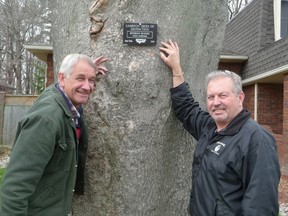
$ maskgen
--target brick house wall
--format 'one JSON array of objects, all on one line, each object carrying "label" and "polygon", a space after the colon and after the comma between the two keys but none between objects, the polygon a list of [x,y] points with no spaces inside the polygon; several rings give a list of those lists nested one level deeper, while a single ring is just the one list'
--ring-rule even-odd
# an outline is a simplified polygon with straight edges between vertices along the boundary
[{"label": "brick house wall", "polygon": [[[288,156],[287,149],[288,151],[287,145],[285,146],[284,140],[284,136],[281,134],[274,134],[275,139],[276,139],[278,150],[278,155],[280,163],[282,175],[288,175],[288,167],[286,166],[285,166],[288,162]],[[287,195],[288,197],[288,194]]]},{"label": "brick house wall", "polygon": [[[258,86],[258,90],[257,99],[258,97],[257,106],[257,122],[265,127],[270,130],[274,134],[283,134],[283,84],[263,84],[259,83]],[[251,112],[251,117],[254,118],[254,115],[255,85],[251,85],[243,87],[244,94],[245,92],[244,108]]]},{"label": "brick house wall", "polygon": [[47,87],[54,82],[54,78],[53,63],[53,54],[51,53],[49,54],[47,54],[47,60],[46,64],[47,62],[46,77],[46,87]]},{"label": "brick house wall", "polygon": [[243,91],[245,95],[245,98],[243,104],[244,108],[250,111],[251,113],[251,118],[255,119],[254,118],[254,100],[255,96],[254,85],[249,85],[251,86],[247,86],[243,87]]},{"label": "brick house wall", "polygon": [[287,175],[288,175],[288,166],[283,166],[284,164],[288,164],[288,74],[285,74],[284,79],[284,85],[283,90],[284,95],[283,112],[283,143],[280,147],[280,159],[282,166],[282,172]]},{"label": "brick house wall", "polygon": [[231,63],[227,62],[219,62],[218,67],[221,70],[227,70],[237,73],[239,75],[241,74],[242,66],[243,68],[242,64]]},{"label": "brick house wall", "polygon": [[264,125],[268,125],[272,128],[272,132],[275,134],[283,134],[283,85],[281,84],[258,84],[258,115],[257,119],[259,123]]}]

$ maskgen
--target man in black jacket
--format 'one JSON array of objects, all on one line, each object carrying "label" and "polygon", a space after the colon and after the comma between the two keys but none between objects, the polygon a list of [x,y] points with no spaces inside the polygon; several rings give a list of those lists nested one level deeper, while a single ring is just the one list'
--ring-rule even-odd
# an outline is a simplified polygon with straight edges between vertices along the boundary
[{"label": "man in black jacket", "polygon": [[280,168],[277,153],[277,149],[275,140],[272,135],[262,128],[260,125],[250,118],[250,114],[247,110],[243,109],[244,94],[242,90],[241,78],[235,73],[228,71],[215,71],[208,74],[206,83],[207,105],[208,112],[203,111],[199,106],[198,102],[194,101],[188,85],[184,79],[180,63],[179,47],[177,43],[170,40],[167,42],[163,42],[160,48],[160,58],[172,69],[173,83],[173,87],[171,90],[172,105],[178,118],[183,124],[184,127],[198,142],[195,149],[193,161],[192,186],[189,208],[190,215],[197,216],[227,215],[228,216],[255,216],[259,215],[264,216],[277,216],[279,211],[278,196],[278,186],[280,179]]}]

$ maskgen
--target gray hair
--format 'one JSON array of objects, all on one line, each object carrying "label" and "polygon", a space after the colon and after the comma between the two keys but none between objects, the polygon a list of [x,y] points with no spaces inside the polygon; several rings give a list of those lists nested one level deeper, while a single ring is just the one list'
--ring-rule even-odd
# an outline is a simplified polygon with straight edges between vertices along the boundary
[{"label": "gray hair", "polygon": [[217,70],[209,73],[206,77],[206,91],[207,89],[208,83],[212,80],[219,77],[227,77],[231,79],[233,83],[233,92],[235,95],[239,95],[242,91],[242,84],[241,77],[235,73],[228,70]]},{"label": "gray hair", "polygon": [[68,54],[63,60],[60,67],[59,72],[59,73],[63,73],[66,78],[70,78],[69,77],[73,71],[75,65],[80,61],[86,61],[91,67],[95,69],[95,73],[97,70],[97,68],[95,64],[92,59],[88,56],[83,54]]}]

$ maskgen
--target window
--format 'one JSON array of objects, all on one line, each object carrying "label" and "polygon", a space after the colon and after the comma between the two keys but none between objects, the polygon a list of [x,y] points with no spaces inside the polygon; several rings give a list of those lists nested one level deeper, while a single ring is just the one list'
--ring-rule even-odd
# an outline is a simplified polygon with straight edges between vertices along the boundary
[{"label": "window", "polygon": [[288,0],[282,0],[281,3],[281,38],[287,37],[288,35]]}]

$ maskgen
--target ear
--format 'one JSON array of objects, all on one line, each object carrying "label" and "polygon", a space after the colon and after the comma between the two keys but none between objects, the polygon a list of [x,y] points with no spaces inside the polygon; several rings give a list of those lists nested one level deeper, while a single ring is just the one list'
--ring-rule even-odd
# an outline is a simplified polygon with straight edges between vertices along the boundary
[{"label": "ear", "polygon": [[62,86],[65,78],[64,73],[60,73],[59,71],[58,76],[58,81],[61,86],[62,83]]},{"label": "ear", "polygon": [[245,95],[243,91],[239,94],[239,101],[241,104],[242,105],[244,101],[245,97]]}]

